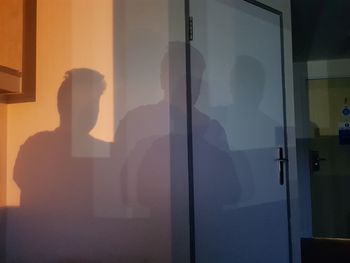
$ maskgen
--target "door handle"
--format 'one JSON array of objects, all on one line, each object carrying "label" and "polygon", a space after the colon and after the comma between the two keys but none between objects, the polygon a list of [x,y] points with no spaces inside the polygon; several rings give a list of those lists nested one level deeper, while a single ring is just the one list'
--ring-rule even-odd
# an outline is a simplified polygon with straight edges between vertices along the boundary
[{"label": "door handle", "polygon": [[285,166],[284,164],[288,162],[288,159],[284,157],[284,151],[283,147],[279,147],[277,150],[277,152],[278,158],[274,160],[278,161],[279,171],[279,181],[280,185],[284,185],[285,170]]},{"label": "door handle", "polygon": [[315,172],[320,171],[320,163],[321,161],[325,161],[328,159],[322,158],[320,158],[319,153],[319,151],[311,151],[311,166],[312,172]]}]

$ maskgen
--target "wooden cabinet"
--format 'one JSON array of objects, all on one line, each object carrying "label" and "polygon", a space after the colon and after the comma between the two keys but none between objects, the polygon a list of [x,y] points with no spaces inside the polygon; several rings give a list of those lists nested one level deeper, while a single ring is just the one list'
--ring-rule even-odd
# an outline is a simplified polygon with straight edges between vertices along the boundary
[{"label": "wooden cabinet", "polygon": [[7,103],[35,101],[35,85],[36,63],[36,0],[0,0],[0,95]]}]

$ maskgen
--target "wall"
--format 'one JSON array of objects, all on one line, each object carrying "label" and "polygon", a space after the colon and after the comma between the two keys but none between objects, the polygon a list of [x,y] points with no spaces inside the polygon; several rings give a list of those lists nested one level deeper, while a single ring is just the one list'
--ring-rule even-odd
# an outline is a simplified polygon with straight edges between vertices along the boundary
[{"label": "wall", "polygon": [[[56,97],[59,86],[63,79],[65,72],[73,68],[85,67],[94,69],[103,72],[108,86],[102,99],[102,104],[100,124],[94,130],[95,134],[102,139],[109,140],[113,137],[113,126],[111,126],[113,114],[107,114],[112,111],[113,86],[112,49],[112,6],[111,1],[103,1],[95,12],[93,11],[97,2],[92,0],[85,4],[81,1],[54,1],[38,1],[37,48],[37,99],[35,103],[14,104],[8,106],[8,122],[9,135],[8,142],[11,146],[8,150],[8,197],[7,206],[19,206],[19,192],[12,179],[12,172],[19,146],[29,137],[40,131],[55,129],[59,122],[56,104]],[[91,28],[91,24],[96,24],[97,29]],[[102,10],[110,10],[105,13],[101,15]],[[79,8],[85,12],[78,12]],[[86,23],[84,27],[79,23]],[[100,127],[106,125],[106,129]],[[105,31],[100,31],[102,27]],[[90,15],[92,18],[86,17]]]},{"label": "wall", "polygon": [[0,163],[1,161],[0,170],[0,206],[4,206],[6,203],[5,204],[6,196],[6,176],[5,178],[6,170],[6,152],[7,140],[6,142],[7,136],[7,106],[0,101],[0,119],[1,123],[0,128]]},{"label": "wall", "polygon": [[4,261],[5,249],[5,242],[6,220],[5,216],[6,196],[6,172],[7,158],[6,154],[7,142],[7,106],[1,102],[1,97],[0,100],[0,261]]},{"label": "wall", "polygon": [[346,119],[341,113],[344,107],[345,100],[350,98],[349,78],[333,78],[331,79],[316,79],[308,81],[309,99],[310,119],[314,126],[312,133],[313,136],[318,135],[325,136],[329,135],[337,136],[338,134],[339,124],[345,121]]},{"label": "wall", "polygon": [[[8,105],[6,203],[8,213],[7,238],[7,261],[56,260],[122,262],[167,262],[171,256],[169,252],[172,239],[181,238],[181,242],[175,242],[179,253],[175,253],[179,262],[186,262],[188,253],[187,234],[187,186],[185,138],[181,132],[174,143],[169,136],[171,130],[183,132],[186,123],[183,118],[174,125],[170,104],[177,100],[185,101],[185,65],[183,44],[174,45],[170,55],[171,41],[184,41],[184,6],[179,1],[69,0],[38,0],[37,23],[37,102]],[[98,103],[95,97],[100,94],[79,91],[81,84],[99,87],[97,79],[90,80],[90,73],[97,78],[96,73],[86,72],[86,68],[100,72],[104,77],[106,87]],[[73,73],[69,84],[73,90],[71,94],[58,96],[65,72],[75,68],[85,68],[81,72]],[[170,234],[170,197],[181,213],[175,211],[179,225],[173,224],[179,229],[174,236]],[[156,174],[148,163],[156,162],[161,169],[156,176],[145,181],[138,175],[143,171],[148,171],[147,176]],[[177,173],[172,182],[181,191],[177,197],[169,189],[170,176]],[[169,88],[175,84],[181,88],[174,98],[170,99]],[[172,69],[162,60],[168,57],[168,64],[175,60],[176,68]],[[175,168],[169,164],[169,160],[177,162]],[[61,111],[57,111],[57,104],[61,105]],[[160,233],[156,238],[153,233]],[[96,122],[96,126],[89,130]],[[174,144],[176,149],[170,148]]]},{"label": "wall", "polygon": [[346,77],[350,76],[350,70],[349,66],[350,64],[350,60],[348,59],[338,59],[334,60],[328,60],[312,61],[308,61],[307,63],[308,79],[329,78],[342,77]]}]

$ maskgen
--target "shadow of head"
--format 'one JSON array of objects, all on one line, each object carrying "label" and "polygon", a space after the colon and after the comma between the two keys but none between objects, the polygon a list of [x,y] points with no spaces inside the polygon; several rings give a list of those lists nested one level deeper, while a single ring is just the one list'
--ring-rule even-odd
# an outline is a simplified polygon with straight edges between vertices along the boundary
[{"label": "shadow of head", "polygon": [[94,70],[85,68],[81,68],[77,69],[74,69],[67,71],[58,92],[57,103],[58,110],[60,117],[60,126],[67,129],[77,129],[83,133],[87,133],[92,130],[96,123],[99,111],[99,106],[100,98],[105,88],[106,84],[103,75]]},{"label": "shadow of head", "polygon": [[253,107],[257,107],[262,99],[264,90],[266,76],[264,67],[260,61],[250,56],[246,55],[241,55],[236,58],[236,62],[233,68],[231,76],[231,90],[234,102],[250,102],[246,105],[249,105]]},{"label": "shadow of head", "polygon": [[[192,103],[194,104],[197,100],[199,96],[203,73],[206,67],[205,61],[202,54],[195,48],[191,46],[189,49],[190,55],[186,57],[187,48],[186,43],[178,41],[169,43],[168,51],[163,57],[161,64],[161,86],[164,91],[165,96],[169,97],[171,104],[180,105],[184,102],[183,95],[186,88],[188,74],[190,73],[191,81],[191,85]],[[190,68],[190,72],[186,70]]]}]

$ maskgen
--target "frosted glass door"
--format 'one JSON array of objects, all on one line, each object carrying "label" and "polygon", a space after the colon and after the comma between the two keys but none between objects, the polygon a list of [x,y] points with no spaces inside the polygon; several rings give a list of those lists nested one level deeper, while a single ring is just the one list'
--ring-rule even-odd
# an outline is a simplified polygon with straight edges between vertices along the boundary
[{"label": "frosted glass door", "polygon": [[286,160],[277,160],[285,158],[284,95],[281,26],[281,13],[268,7],[254,4],[241,0],[192,0],[190,6],[190,15],[193,19],[193,41],[191,41],[191,69],[193,152],[195,256],[196,262],[205,263],[243,262],[280,263],[289,262],[289,249]]}]

